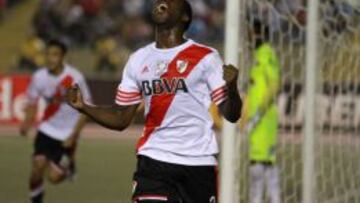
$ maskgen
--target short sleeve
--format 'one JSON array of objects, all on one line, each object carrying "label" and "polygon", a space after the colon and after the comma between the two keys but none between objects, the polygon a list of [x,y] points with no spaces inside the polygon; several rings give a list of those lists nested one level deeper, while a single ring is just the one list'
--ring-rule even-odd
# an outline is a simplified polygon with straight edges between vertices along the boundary
[{"label": "short sleeve", "polygon": [[85,78],[82,76],[78,79],[80,80],[76,83],[78,84],[83,96],[84,101],[88,103],[92,103],[92,97],[87,83]]},{"label": "short sleeve", "polygon": [[27,96],[28,104],[31,105],[36,105],[38,100],[40,97],[40,91],[37,82],[38,80],[37,80],[34,75],[31,80],[30,84],[27,90]]},{"label": "short sleeve", "polygon": [[213,52],[215,53],[210,54],[206,60],[206,68],[207,76],[206,78],[208,87],[210,91],[211,100],[217,105],[221,104],[222,102],[226,100],[227,96],[227,92],[226,83],[224,79],[223,78],[223,64],[224,64],[218,52]]},{"label": "short sleeve", "polygon": [[133,69],[131,63],[131,58],[126,65],[123,72],[122,80],[118,87],[116,96],[115,103],[122,106],[125,106],[137,104],[142,102],[142,97],[141,90],[135,78],[133,73],[131,72]]}]

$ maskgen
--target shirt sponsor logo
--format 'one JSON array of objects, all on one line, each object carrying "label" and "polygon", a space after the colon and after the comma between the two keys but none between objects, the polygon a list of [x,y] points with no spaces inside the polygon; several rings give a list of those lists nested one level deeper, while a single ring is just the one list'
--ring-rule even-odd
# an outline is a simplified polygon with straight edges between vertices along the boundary
[{"label": "shirt sponsor logo", "polygon": [[175,94],[179,91],[183,91],[184,93],[188,93],[188,88],[185,82],[185,78],[173,78],[169,79],[163,78],[162,79],[158,79],[150,81],[148,80],[142,81],[142,89],[145,96],[155,95],[170,94]]}]

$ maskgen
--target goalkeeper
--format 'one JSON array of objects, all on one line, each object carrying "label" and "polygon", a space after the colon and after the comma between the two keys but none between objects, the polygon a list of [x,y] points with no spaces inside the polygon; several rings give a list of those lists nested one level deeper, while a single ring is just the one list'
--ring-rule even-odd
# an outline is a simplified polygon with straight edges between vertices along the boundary
[{"label": "goalkeeper", "polygon": [[244,122],[245,128],[250,140],[250,203],[259,203],[263,201],[264,188],[266,188],[266,193],[271,201],[271,203],[280,203],[280,192],[278,168],[276,166],[276,155],[278,116],[276,103],[276,99],[279,89],[279,83],[280,73],[278,61],[275,51],[269,42],[270,37],[269,28],[259,21],[254,21],[253,26],[252,41],[255,42],[256,50],[254,54],[255,62],[250,72],[250,84],[247,92],[246,107],[246,111],[244,117]]}]

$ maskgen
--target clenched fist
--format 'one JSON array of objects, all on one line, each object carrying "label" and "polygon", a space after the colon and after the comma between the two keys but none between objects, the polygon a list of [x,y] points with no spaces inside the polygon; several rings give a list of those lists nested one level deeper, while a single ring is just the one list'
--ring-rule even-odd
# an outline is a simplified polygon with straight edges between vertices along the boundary
[{"label": "clenched fist", "polygon": [[66,94],[66,100],[69,105],[76,109],[80,111],[84,108],[85,104],[83,100],[82,94],[80,89],[78,85],[77,84],[70,88],[69,88]]},{"label": "clenched fist", "polygon": [[237,81],[239,72],[237,68],[235,66],[231,65],[224,65],[223,68],[224,73],[223,77],[227,84],[228,85],[237,85]]}]

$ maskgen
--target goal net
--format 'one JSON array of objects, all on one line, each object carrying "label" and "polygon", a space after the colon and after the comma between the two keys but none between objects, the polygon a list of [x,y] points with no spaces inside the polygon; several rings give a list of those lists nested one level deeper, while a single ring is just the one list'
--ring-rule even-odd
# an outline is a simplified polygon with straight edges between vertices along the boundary
[{"label": "goal net", "polygon": [[[313,198],[311,202],[328,203],[353,203],[360,202],[360,37],[360,3],[356,0],[319,0],[318,18],[318,44],[315,53],[317,52],[315,86],[315,110],[313,114],[315,122],[313,141],[314,145],[312,156],[314,160],[313,165],[306,163],[304,155],[305,144],[304,121],[306,109],[305,100],[310,98],[305,97],[306,75],[306,55],[308,51],[306,45],[307,25],[312,19],[308,18],[308,3],[304,0],[254,0],[248,1],[242,0],[242,5],[239,23],[241,24],[240,56],[241,88],[246,98],[250,68],[256,64],[254,60],[255,45],[250,38],[250,29],[254,22],[259,20],[270,29],[270,43],[276,51],[281,71],[281,89],[276,101],[279,116],[278,135],[276,150],[276,164],[279,169],[281,202],[290,203],[303,202],[304,167],[313,166],[312,171]],[[249,155],[249,135],[241,131],[237,137],[236,147],[236,170],[235,174],[236,202],[250,202],[249,190],[250,186],[249,171],[250,164]],[[263,202],[269,202],[265,194]]]}]

